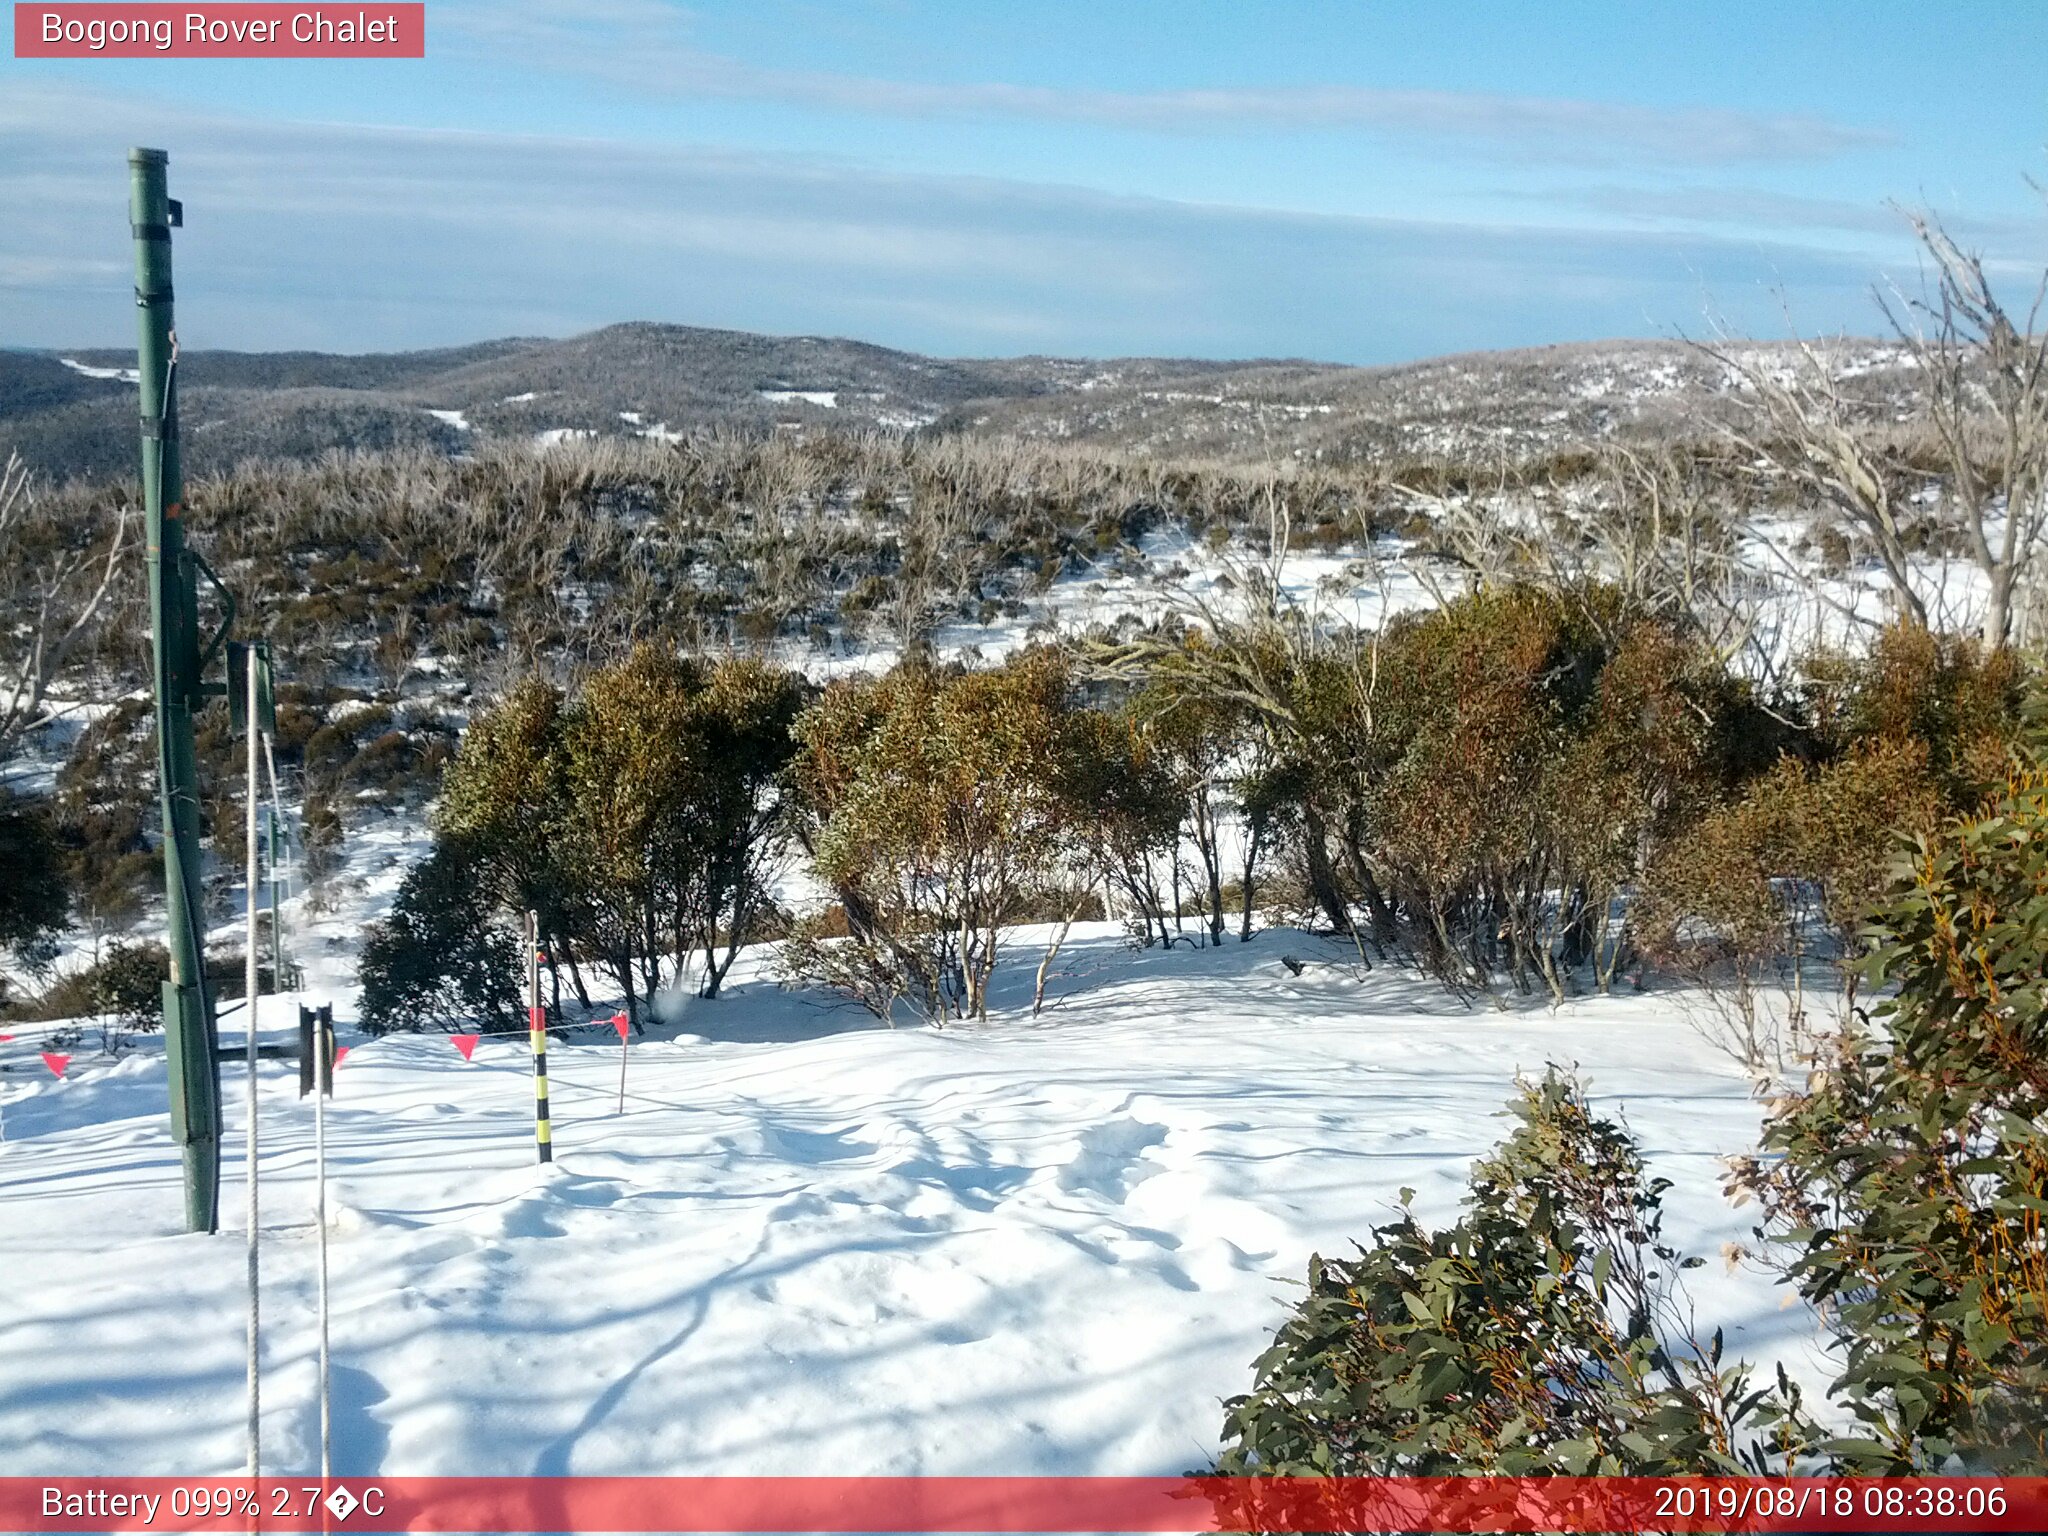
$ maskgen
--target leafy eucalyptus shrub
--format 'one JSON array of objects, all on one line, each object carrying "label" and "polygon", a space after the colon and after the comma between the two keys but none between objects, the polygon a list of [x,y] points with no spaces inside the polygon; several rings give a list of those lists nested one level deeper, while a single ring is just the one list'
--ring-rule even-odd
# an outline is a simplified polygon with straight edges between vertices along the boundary
[{"label": "leafy eucalyptus shrub", "polygon": [[1760,1194],[1781,1238],[1794,1248],[1788,1275],[1827,1318],[1844,1364],[1832,1393],[1856,1420],[1856,1431],[1827,1445],[1841,1467],[1857,1472],[2040,1471],[2048,1467],[2048,974],[2048,773],[2038,766],[2015,771],[2001,795],[1918,843],[1877,912],[1863,978],[1894,993],[1867,1014],[1859,1011],[1826,1047],[1803,1091],[1777,1101],[1761,1142],[1764,1155],[1738,1167],[1737,1188]]},{"label": "leafy eucalyptus shrub", "polygon": [[[0,787],[0,957],[8,958],[32,975],[45,972],[54,956],[54,940],[67,924],[73,900],[61,858],[61,848],[46,805]],[[0,1003],[6,999],[7,982],[0,972]]]},{"label": "leafy eucalyptus shrub", "polygon": [[390,916],[366,929],[360,961],[362,1027],[370,1034],[474,1026],[491,1032],[512,1032],[526,1025],[520,1006],[521,945],[497,918],[494,893],[474,847],[462,838],[443,838],[428,857],[405,875]]},{"label": "leafy eucalyptus shrub", "polygon": [[796,722],[800,750],[790,773],[805,822],[801,833],[819,874],[837,895],[849,935],[829,942],[815,925],[801,925],[783,949],[785,975],[834,987],[886,1020],[901,1000],[931,1022],[988,1017],[989,991],[1009,926],[1050,910],[1059,937],[1090,900],[1099,881],[1093,860],[1102,812],[1081,798],[1094,776],[1075,773],[1082,736],[1065,669],[1055,654],[1035,650],[987,672],[946,671],[906,663],[878,680],[844,680],[828,689]]},{"label": "leafy eucalyptus shrub", "polygon": [[1756,1473],[1797,1453],[1803,1437],[1796,1389],[1781,1374],[1775,1387],[1753,1388],[1742,1367],[1723,1367],[1721,1334],[1696,1339],[1678,1276],[1701,1261],[1683,1256],[1661,1236],[1661,1200],[1669,1181],[1647,1177],[1641,1154],[1623,1127],[1592,1113],[1576,1081],[1553,1070],[1539,1083],[1524,1083],[1509,1110],[1521,1123],[1493,1154],[1475,1165],[1465,1216],[1448,1228],[1431,1232],[1406,1209],[1351,1260],[1311,1259],[1307,1296],[1257,1363],[1254,1390],[1227,1403],[1220,1473],[1318,1476]]}]

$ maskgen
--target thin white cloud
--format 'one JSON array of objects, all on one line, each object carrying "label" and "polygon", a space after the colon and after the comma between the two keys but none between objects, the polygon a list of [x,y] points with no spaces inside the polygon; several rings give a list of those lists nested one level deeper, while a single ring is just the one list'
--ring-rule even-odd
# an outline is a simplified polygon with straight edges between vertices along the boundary
[{"label": "thin white cloud", "polygon": [[[1644,220],[1775,230],[1812,230],[1910,239],[1910,224],[1901,211],[1887,203],[1789,194],[1754,188],[1718,186],[1638,186],[1604,185],[1533,193],[1504,189],[1500,195]],[[1958,214],[1943,221],[1958,238],[1981,243],[2040,243],[2048,231],[2048,219],[2000,219]]]},{"label": "thin white cloud", "polygon": [[1440,140],[1509,156],[1579,162],[1731,163],[1817,160],[1893,142],[1889,133],[1803,114],[1759,114],[1712,108],[1671,108],[1560,98],[1302,83],[1282,86],[1118,91],[999,82],[921,82],[833,72],[762,67],[691,46],[686,15],[651,0],[607,0],[598,6],[563,5],[554,0],[505,0],[482,8],[436,12],[436,37],[498,62],[593,78],[651,94],[763,101],[829,111],[913,118],[1021,118],[1174,134],[1204,134],[1270,130],[1359,130]]},{"label": "thin white cloud", "polygon": [[16,211],[0,228],[0,343],[51,346],[125,343],[130,324],[125,148],[141,142],[164,146],[188,217],[179,244],[180,330],[194,346],[383,350],[652,319],[765,331],[846,335],[950,355],[1030,350],[1085,354],[1300,355],[1359,361],[1667,329],[1697,321],[1702,288],[1719,296],[1732,321],[1777,330],[1776,300],[1758,310],[1746,296],[1781,282],[1813,331],[1868,315],[1869,264],[1824,251],[1671,233],[1402,221],[1180,203],[1001,180],[883,173],[845,160],[554,137],[258,120],[37,80],[0,99],[0,204]]}]

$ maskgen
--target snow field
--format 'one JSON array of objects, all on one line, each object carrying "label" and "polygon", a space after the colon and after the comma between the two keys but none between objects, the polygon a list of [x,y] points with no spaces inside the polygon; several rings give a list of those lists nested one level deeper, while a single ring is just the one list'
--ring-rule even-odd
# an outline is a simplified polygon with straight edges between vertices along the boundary
[{"label": "snow field", "polygon": [[[887,1029],[818,995],[780,991],[750,954],[727,998],[695,1003],[631,1048],[626,1112],[615,1113],[619,1047],[607,1028],[550,1047],[558,1162],[533,1165],[530,1068],[522,1039],[486,1038],[469,1067],[440,1035],[357,1042],[342,1070],[329,1121],[337,1470],[345,1474],[751,1473],[1170,1474],[1202,1465],[1216,1447],[1221,1398],[1243,1390],[1313,1251],[1346,1252],[1412,1187],[1425,1221],[1453,1217],[1470,1161],[1498,1140],[1515,1071],[1576,1060],[1600,1108],[1624,1111],[1671,1190],[1666,1233],[1710,1262],[1691,1276],[1704,1332],[1725,1324],[1731,1352],[1819,1381],[1811,1318],[1760,1273],[1724,1269],[1719,1245],[1746,1237],[1751,1217],[1721,1200],[1718,1159],[1751,1143],[1759,1111],[1735,1068],[1698,1037],[1668,994],[1469,1013],[1418,977],[1388,968],[1356,978],[1339,946],[1281,930],[1212,951],[1132,951],[1103,924],[1076,935],[1044,1018],[1027,1016],[1032,951],[1013,948],[987,1027]],[[241,1240],[183,1235],[160,1056],[148,1047],[116,1062],[82,1055],[58,1084],[14,1044],[0,1049],[0,1271],[12,1277],[0,1334],[0,1473],[225,1473],[242,1460]],[[267,1463],[288,1471],[314,1462],[310,1112],[288,1062],[263,1067]],[[241,1065],[232,1063],[223,1211],[240,1219]],[[268,1003],[271,1030],[295,1016],[289,998]],[[1284,952],[1313,962],[1298,979],[1279,964]]]}]

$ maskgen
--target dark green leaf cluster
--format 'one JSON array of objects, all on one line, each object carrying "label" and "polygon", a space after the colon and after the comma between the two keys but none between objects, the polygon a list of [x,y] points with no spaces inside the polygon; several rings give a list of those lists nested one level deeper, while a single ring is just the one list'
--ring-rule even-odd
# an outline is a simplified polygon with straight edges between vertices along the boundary
[{"label": "dark green leaf cluster", "polygon": [[1893,994],[1830,1044],[1803,1091],[1779,1102],[1741,1184],[1760,1193],[1792,1253],[1790,1275],[1830,1321],[1845,1365],[1834,1390],[1858,1428],[1829,1447],[1845,1466],[1874,1471],[2042,1471],[2048,1460],[2048,969],[2048,774],[2020,769],[1981,811],[1920,838],[1876,912],[1864,979]]},{"label": "dark green leaf cluster", "polygon": [[[57,836],[45,806],[0,788],[0,948],[33,973],[43,969],[49,956],[49,942],[63,930],[70,916],[71,897]],[[4,985],[0,985],[0,1002],[5,1002]]]},{"label": "dark green leaf cluster", "polygon": [[360,958],[362,1028],[372,1034],[435,1028],[480,1028],[489,1032],[511,1032],[524,1027],[520,990],[520,945],[496,917],[491,889],[475,850],[461,838],[448,838],[405,876],[389,917],[371,927],[365,935]]},{"label": "dark green leaf cluster", "polygon": [[1754,1390],[1740,1368],[1723,1368],[1720,1337],[1693,1338],[1677,1273],[1694,1265],[1660,1237],[1661,1200],[1668,1182],[1647,1177],[1636,1145],[1621,1127],[1592,1113],[1575,1081],[1552,1070],[1541,1083],[1525,1083],[1511,1109],[1521,1124],[1493,1154],[1475,1167],[1465,1215],[1449,1228],[1431,1232],[1407,1209],[1351,1261],[1312,1259],[1307,1296],[1257,1363],[1255,1389],[1227,1404],[1221,1471],[1229,1474],[1390,1475],[1668,1474],[1759,1471],[1799,1439],[1797,1393],[1788,1383]]},{"label": "dark green leaf cluster", "polygon": [[1750,976],[1782,955],[1798,955],[1802,910],[1810,906],[1838,954],[1854,955],[1866,915],[1886,890],[1901,836],[1933,831],[1943,815],[1967,811],[2002,780],[2021,738],[2024,666],[2014,654],[1909,626],[1886,630],[1866,654],[1815,656],[1797,704],[1807,726],[1799,754],[1786,753],[1694,819],[1686,834],[1661,848],[1641,884],[1638,932],[1651,959],[1686,974],[1709,975],[1724,964]]}]

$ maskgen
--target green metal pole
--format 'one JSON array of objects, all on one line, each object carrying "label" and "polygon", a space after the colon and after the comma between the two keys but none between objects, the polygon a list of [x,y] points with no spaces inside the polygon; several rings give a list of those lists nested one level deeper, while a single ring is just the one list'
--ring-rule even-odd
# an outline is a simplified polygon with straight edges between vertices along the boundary
[{"label": "green metal pole", "polygon": [[187,1227],[198,1233],[218,1230],[220,1095],[214,1016],[202,966],[199,829],[200,819],[192,717],[201,700],[196,574],[184,542],[182,474],[178,449],[170,230],[182,212],[167,196],[165,151],[139,148],[129,152],[138,316],[142,468],[147,538],[170,975],[163,992],[173,1137],[183,1154]]}]

